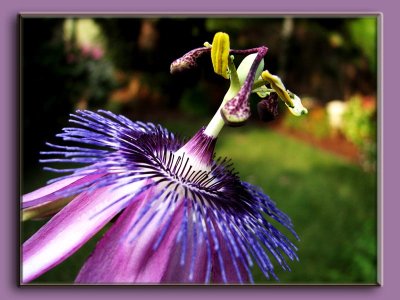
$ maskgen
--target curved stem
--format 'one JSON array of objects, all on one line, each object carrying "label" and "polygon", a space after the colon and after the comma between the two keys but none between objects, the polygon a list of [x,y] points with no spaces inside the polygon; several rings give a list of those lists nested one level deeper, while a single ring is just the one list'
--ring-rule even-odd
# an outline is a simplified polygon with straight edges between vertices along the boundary
[{"label": "curved stem", "polygon": [[230,78],[231,82],[229,90],[227,91],[221,104],[208,125],[204,131],[204,135],[205,134],[212,137],[217,137],[220,132],[225,124],[220,112],[220,109],[225,105],[227,101],[235,97],[240,90],[240,84],[236,68],[233,62],[233,58],[234,57],[230,56],[228,62],[228,66],[230,73]]},{"label": "curved stem", "polygon": [[247,79],[241,87],[236,68],[233,63],[233,58],[231,55],[229,58],[228,66],[231,73],[231,83],[230,87],[217,111],[203,133],[212,137],[217,137],[220,132],[224,126],[225,122],[221,115],[220,111],[228,101],[236,97],[240,93],[244,94],[242,98],[247,100],[251,91],[254,80],[255,73],[258,66],[260,62],[265,55],[267,51],[267,47],[261,47],[252,49],[244,50],[240,50],[241,52],[246,51],[250,51],[250,53],[254,53],[256,50],[258,54],[255,59],[247,75]]}]

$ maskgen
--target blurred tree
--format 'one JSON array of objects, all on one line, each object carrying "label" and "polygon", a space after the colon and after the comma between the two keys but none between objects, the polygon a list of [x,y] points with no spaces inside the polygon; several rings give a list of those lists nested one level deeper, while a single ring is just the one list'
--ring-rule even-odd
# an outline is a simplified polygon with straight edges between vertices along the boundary
[{"label": "blurred tree", "polygon": [[[202,46],[203,42],[210,37],[204,29],[205,19],[197,18],[190,19],[184,18],[155,18],[151,19],[139,18],[99,18],[95,19],[105,34],[110,53],[110,57],[117,68],[127,74],[132,73],[139,74],[141,85],[145,85],[163,97],[165,106],[173,109],[178,107],[180,99],[186,89],[193,88],[202,77],[201,69],[189,71],[190,76],[186,73],[170,76],[169,71],[171,62],[193,48]],[[149,99],[138,99],[144,101],[152,101]]]},{"label": "blurred tree", "polygon": [[[104,50],[100,45],[88,44],[89,40],[81,40],[85,37],[90,37],[89,31],[97,28],[90,26],[90,19],[81,19],[77,20],[61,18],[29,18],[23,17],[21,21],[22,40],[21,47],[21,98],[23,126],[22,130],[23,138],[23,170],[32,167],[37,167],[40,151],[45,149],[44,142],[61,130],[67,123],[68,114],[75,108],[86,108],[87,104],[91,101],[98,106],[104,104],[110,90],[114,85],[114,77],[112,65],[104,57]],[[83,31],[77,31],[80,20],[84,26]],[[79,107],[79,103],[83,98],[86,103],[84,107]]]},{"label": "blurred tree", "polygon": [[64,46],[62,38],[62,27],[64,19],[60,18],[21,18],[21,25],[22,37],[21,42],[21,97],[22,101],[21,106],[22,135],[23,139],[23,170],[25,171],[28,166],[37,164],[39,157],[39,151],[44,149],[43,141],[47,140],[57,132],[66,124],[67,114],[73,109],[67,91],[65,91],[65,85],[64,74],[67,63],[64,53]]},{"label": "blurred tree", "polygon": [[[289,86],[296,86],[300,94],[313,96],[324,103],[334,99],[345,99],[356,93],[371,94],[376,94],[376,74],[365,62],[366,57],[365,52],[360,51],[359,44],[352,33],[348,31],[355,20],[358,28],[363,26],[365,22],[357,23],[363,19],[331,18],[300,19],[296,18],[293,38],[290,42],[287,70],[288,76],[287,81]],[[365,37],[370,45],[376,44],[376,38],[371,35]],[[367,50],[372,57],[377,55],[375,50]],[[376,23],[376,17],[372,21]]]},{"label": "blurred tree", "polygon": [[[97,100],[96,105],[101,106],[108,97],[107,91],[112,87],[108,80],[116,74],[105,63],[108,59],[116,68],[121,79],[120,84],[137,88],[136,99],[129,99],[123,103],[125,113],[167,108],[194,111],[193,100],[200,99],[205,103],[199,106],[205,111],[214,109],[218,106],[228,82],[210,72],[211,65],[209,57],[203,57],[199,63],[199,68],[171,76],[169,72],[170,63],[191,49],[202,46],[205,41],[210,41],[215,31],[228,31],[231,37],[231,45],[236,48],[247,48],[264,44],[270,48],[264,62],[268,70],[284,77],[285,84],[303,97],[309,95],[323,103],[335,99],[343,99],[355,93],[376,94],[376,39],[376,18],[350,18],[256,17],[176,18],[98,17],[85,23],[96,23],[99,28],[93,31],[104,34],[100,39],[104,47],[104,59],[98,60],[88,57],[84,48],[73,50],[79,59],[72,64],[64,47],[65,39],[63,30],[64,18],[28,18],[23,20],[22,58],[23,106],[25,143],[32,154],[24,153],[24,160],[36,161],[39,147],[35,142],[51,135],[61,127],[60,115],[64,121],[66,113],[72,110],[71,99],[79,99],[86,90],[91,90],[86,96]],[[41,125],[43,119],[30,113],[42,108],[51,119],[53,126]],[[236,64],[240,62],[242,56],[236,56]],[[186,102],[180,105],[182,98]]]},{"label": "blurred tree", "polygon": [[140,69],[142,61],[137,55],[138,49],[138,42],[137,44],[141,23],[141,18],[95,18],[94,20],[101,28],[105,36],[105,42],[107,46],[107,54],[113,62],[116,68],[124,70],[125,69]]},{"label": "blurred tree", "polygon": [[364,56],[365,55],[368,60],[368,66],[370,70],[373,74],[376,74],[377,60],[377,26],[378,26],[376,17],[365,17],[347,21],[347,29],[355,47],[356,46]]}]

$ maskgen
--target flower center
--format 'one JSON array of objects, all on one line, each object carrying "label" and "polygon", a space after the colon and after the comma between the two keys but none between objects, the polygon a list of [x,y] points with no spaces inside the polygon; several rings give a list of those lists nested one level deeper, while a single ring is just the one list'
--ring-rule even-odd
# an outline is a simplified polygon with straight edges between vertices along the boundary
[{"label": "flower center", "polygon": [[[225,124],[232,126],[242,126],[250,116],[250,110],[249,97],[252,92],[257,93],[261,98],[265,98],[260,106],[262,111],[262,120],[269,121],[275,118],[277,109],[276,101],[269,101],[275,99],[275,96],[269,97],[272,93],[276,93],[294,115],[299,116],[308,113],[307,109],[303,107],[299,97],[287,90],[278,76],[272,74],[267,70],[263,71],[264,65],[263,59],[267,52],[267,47],[263,46],[256,48],[241,50],[230,49],[230,44],[229,35],[223,32],[219,32],[215,34],[212,45],[205,41],[204,47],[194,49],[172,62],[170,69],[172,73],[192,68],[197,66],[196,60],[201,56],[207,54],[211,54],[211,60],[215,73],[225,78],[230,80],[230,87],[222,101],[221,105],[204,131],[204,134],[210,137],[216,138]],[[233,62],[234,58],[233,54],[243,54],[247,55],[239,66],[237,70]],[[264,114],[265,107],[272,111],[267,118]],[[268,83],[271,88],[266,88]]]},{"label": "flower center", "polygon": [[152,134],[144,134],[135,141],[140,145],[140,151],[135,148],[123,154],[126,160],[134,163],[134,168],[127,167],[131,169],[138,168],[137,176],[148,176],[155,181],[164,182],[168,185],[173,184],[182,185],[188,188],[214,189],[217,187],[213,178],[213,173],[217,168],[216,164],[213,160],[214,148],[217,140],[204,134],[204,129],[201,129],[197,134],[184,145],[179,141],[172,137],[165,139],[159,131]]}]

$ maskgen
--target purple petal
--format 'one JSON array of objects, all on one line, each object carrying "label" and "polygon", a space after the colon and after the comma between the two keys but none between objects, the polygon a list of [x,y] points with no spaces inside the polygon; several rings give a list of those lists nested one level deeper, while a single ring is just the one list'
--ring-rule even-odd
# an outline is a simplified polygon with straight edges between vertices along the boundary
[{"label": "purple petal", "polygon": [[[175,244],[172,254],[169,260],[168,266],[162,280],[163,283],[197,283],[202,284],[207,282],[207,264],[208,260],[207,245],[203,239],[200,243],[200,238],[196,241],[190,241],[184,260],[185,264],[181,267],[182,244]],[[193,236],[187,237],[191,240]],[[189,231],[191,235],[194,232]]]},{"label": "purple petal", "polygon": [[[220,284],[224,284],[229,283],[229,284],[236,283],[241,284],[249,282],[249,277],[248,272],[244,266],[245,265],[236,259],[236,267],[234,264],[228,251],[222,251],[221,256],[224,261],[222,266],[217,255],[212,265],[215,267],[212,274],[212,283]],[[225,275],[225,279],[224,279],[223,273],[224,271]],[[222,267],[225,269],[222,273]]]},{"label": "purple petal", "polygon": [[59,199],[63,197],[62,192],[72,188],[80,186],[93,181],[103,175],[98,174],[93,175],[73,176],[68,178],[57,181],[44,187],[22,196],[22,207],[23,209],[45,204]]},{"label": "purple petal", "polygon": [[212,283],[222,284],[231,283],[247,283],[252,280],[251,275],[246,268],[244,263],[239,257],[243,258],[240,254],[238,258],[233,248],[232,242],[237,243],[234,241],[230,241],[217,229],[218,242],[219,246],[219,250],[214,256],[212,278]]},{"label": "purple petal", "polygon": [[[66,206],[28,240],[23,244],[23,255],[22,282],[26,283],[34,279],[61,262],[71,255],[96,233],[111,219],[133,198],[125,195],[134,195],[144,184],[140,183],[135,183],[116,189],[111,186],[100,188],[92,192],[85,192],[79,195]],[[138,196],[136,200],[141,200]]]},{"label": "purple petal", "polygon": [[[165,207],[156,212],[155,209],[160,208],[159,204],[155,205],[150,211],[143,215],[143,211],[154,196],[155,192],[150,189],[146,194],[146,198],[142,201],[136,202],[128,207],[122,214],[113,226],[100,241],[96,247],[95,251],[82,268],[76,279],[76,283],[130,283],[134,282],[149,283],[160,282],[167,268],[170,255],[174,245],[179,227],[183,215],[181,205],[176,208],[171,215],[163,219],[161,216],[165,211]],[[160,244],[155,251],[154,246],[159,238],[163,228],[169,222],[168,229]]]}]

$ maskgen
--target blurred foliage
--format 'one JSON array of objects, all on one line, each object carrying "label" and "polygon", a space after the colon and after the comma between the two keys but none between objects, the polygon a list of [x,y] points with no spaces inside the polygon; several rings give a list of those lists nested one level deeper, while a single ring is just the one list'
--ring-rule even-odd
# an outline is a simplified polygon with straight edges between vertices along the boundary
[{"label": "blurred foliage", "polygon": [[363,54],[367,57],[370,69],[373,73],[377,72],[376,67],[377,69],[377,26],[378,26],[376,18],[370,17],[365,17],[353,20],[352,20],[347,23],[347,29],[350,34],[351,39],[355,46],[357,46]]},{"label": "blurred foliage", "polygon": [[98,46],[85,45],[83,46],[75,46],[66,52],[68,66],[65,73],[66,87],[68,89],[72,102],[76,104],[79,100],[83,99],[98,106],[105,104],[111,90],[117,86],[113,66],[110,61],[109,61],[103,57],[103,50]]},{"label": "blurred foliage", "polygon": [[200,85],[192,89],[188,90],[184,92],[181,99],[179,109],[190,115],[199,116],[207,116],[210,110],[209,106],[209,102],[203,100],[208,98],[207,95],[207,91]]},{"label": "blurred foliage", "polygon": [[[246,127],[240,130],[228,128],[218,142],[217,155],[232,157],[235,167],[243,180],[261,187],[293,221],[301,240],[298,242],[300,262],[290,262],[291,272],[276,271],[281,283],[375,283],[377,276],[377,248],[376,173],[366,173],[360,168],[303,142],[291,139],[261,128]],[[264,281],[260,272],[257,279]]]},{"label": "blurred foliage", "polygon": [[[83,45],[77,44],[74,38],[65,40],[64,31],[64,18],[27,18],[22,20],[21,27],[23,36],[21,48],[22,94],[23,140],[25,149],[30,151],[23,151],[23,170],[36,165],[39,159],[38,155],[44,146],[44,142],[57,133],[66,123],[68,114],[77,108],[85,108],[90,103],[99,107],[105,104],[109,93],[116,85],[112,63],[104,57],[104,50],[99,46],[87,44]],[[85,107],[79,106],[83,99],[85,103]]]},{"label": "blurred foliage", "polygon": [[105,46],[105,37],[101,29],[93,19],[89,18],[67,18],[63,23],[63,38],[66,43],[73,41],[78,45],[96,45],[102,48],[106,47]]},{"label": "blurred foliage", "polygon": [[66,85],[66,80],[65,76],[66,72],[67,64],[61,32],[64,19],[52,18],[38,19],[26,18],[21,21],[21,29],[22,33],[21,46],[21,100],[22,143],[23,148],[22,155],[23,162],[22,166],[24,171],[33,167],[40,168],[37,164],[39,157],[39,152],[43,149],[44,141],[53,136],[66,124],[66,115],[71,112],[73,107]]},{"label": "blurred foliage", "polygon": [[377,157],[377,133],[376,110],[375,102],[373,99],[363,98],[360,96],[353,96],[347,103],[347,107],[343,116],[343,132],[347,139],[348,139],[360,148],[364,156],[364,165],[366,169],[375,170]]},{"label": "blurred foliage", "polygon": [[291,115],[293,114],[286,113],[283,121],[283,125],[287,128],[304,133],[310,134],[315,137],[320,139],[329,137],[331,132],[326,111],[323,107],[319,107],[310,110],[307,116],[298,117]]}]

